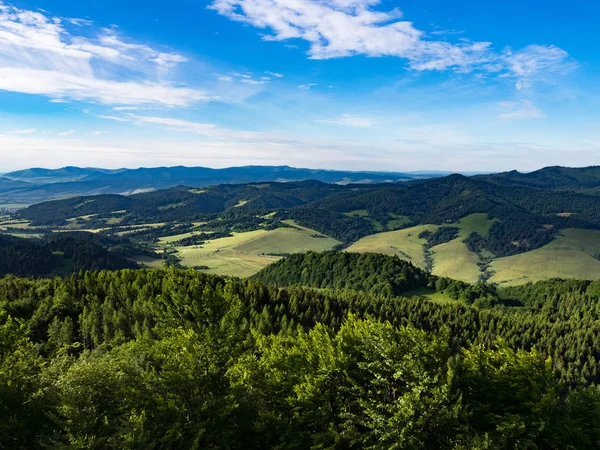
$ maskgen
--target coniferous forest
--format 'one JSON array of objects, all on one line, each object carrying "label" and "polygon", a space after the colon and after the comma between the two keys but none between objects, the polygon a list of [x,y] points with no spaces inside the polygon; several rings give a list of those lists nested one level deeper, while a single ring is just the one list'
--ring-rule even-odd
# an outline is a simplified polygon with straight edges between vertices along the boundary
[{"label": "coniferous forest", "polygon": [[[81,272],[62,278],[23,279],[8,275],[0,279],[0,448],[232,448],[400,448],[497,449],[508,448],[597,448],[600,436],[600,329],[598,301],[600,283],[554,280],[517,288],[474,286],[430,275],[394,257],[332,253],[291,256],[249,280],[229,279],[178,269]],[[450,300],[441,303],[410,295],[417,288],[445,294]],[[332,279],[322,275],[326,266]]]}]

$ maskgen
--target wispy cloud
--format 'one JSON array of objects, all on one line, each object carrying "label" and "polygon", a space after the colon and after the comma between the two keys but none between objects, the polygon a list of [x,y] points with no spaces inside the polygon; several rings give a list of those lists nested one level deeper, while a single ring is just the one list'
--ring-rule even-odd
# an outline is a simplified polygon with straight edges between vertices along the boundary
[{"label": "wispy cloud", "polygon": [[326,119],[316,120],[316,122],[328,124],[338,125],[351,127],[358,128],[368,128],[376,125],[376,121],[372,119],[366,117],[362,117],[348,114],[346,114],[334,119]]},{"label": "wispy cloud", "polygon": [[271,77],[263,77],[255,78],[252,73],[245,73],[233,72],[226,75],[217,75],[217,79],[224,82],[229,82],[238,81],[238,82],[250,85],[260,85],[269,83],[271,81]]},{"label": "wispy cloud", "polygon": [[80,26],[91,24],[85,19],[69,19],[65,21],[48,13],[20,9],[13,6],[0,3],[0,58],[0,90],[48,96],[55,100],[73,99],[105,104],[137,105],[144,104],[160,104],[170,106],[184,106],[213,99],[203,91],[162,81],[164,74],[174,66],[186,62],[187,58],[179,54],[159,51],[147,46],[126,41],[112,29],[104,29],[83,35],[75,34],[65,26],[65,22]]},{"label": "wispy cloud", "polygon": [[522,100],[519,102],[501,102],[499,106],[508,111],[497,115],[501,119],[507,120],[516,119],[541,119],[546,117],[546,114],[529,100]]},{"label": "wispy cloud", "polygon": [[214,124],[197,122],[185,120],[164,117],[144,116],[129,114],[123,118],[126,120],[134,123],[138,125],[160,125],[169,128],[170,130],[196,134],[202,136],[220,139],[233,139],[250,140],[263,139],[272,134],[268,133],[260,133],[251,131],[239,130],[234,130],[220,127]]},{"label": "wispy cloud", "polygon": [[93,21],[87,19],[77,18],[66,18],[65,20],[69,23],[80,27],[85,26],[89,26],[93,25]]},{"label": "wispy cloud", "polygon": [[504,55],[504,61],[509,68],[505,76],[513,76],[516,80],[516,87],[520,90],[531,87],[537,80],[565,74],[574,69],[577,65],[574,61],[570,60],[568,53],[560,48],[552,46],[529,45],[519,52],[514,52],[507,50]]},{"label": "wispy cloud", "polygon": [[274,132],[263,132],[226,128],[210,123],[193,121],[168,117],[138,115],[129,113],[118,118],[112,117],[104,117],[108,119],[130,122],[139,126],[161,126],[171,131],[187,133],[193,134],[218,141],[239,142],[258,142],[268,146],[271,145],[278,145],[284,142],[294,141],[295,139],[285,135]]},{"label": "wispy cloud", "polygon": [[308,84],[304,84],[297,86],[297,89],[309,90],[313,87],[317,86],[319,84],[315,83],[310,83]]},{"label": "wispy cloud", "polygon": [[100,115],[96,117],[107,120],[111,120],[121,122],[126,122],[130,121],[125,118],[117,116],[104,115]]},{"label": "wispy cloud", "polygon": [[281,78],[285,75],[275,72],[267,71],[263,72],[268,75],[270,75],[276,78]]},{"label": "wispy cloud", "polygon": [[69,131],[62,132],[57,135],[61,136],[67,136],[75,133],[75,130],[67,130]]},{"label": "wispy cloud", "polygon": [[37,132],[37,130],[33,128],[30,128],[26,129],[16,129],[12,131],[9,132],[9,134],[17,134],[21,135],[26,134],[32,134]]},{"label": "wispy cloud", "polygon": [[286,41],[290,39],[302,39],[310,44],[309,57],[313,59],[325,59],[364,55],[372,57],[394,56],[405,59],[412,70],[452,70],[463,73],[478,71],[514,77],[518,88],[529,87],[542,72],[563,72],[574,67],[567,52],[556,47],[533,45],[516,52],[509,50],[498,52],[493,49],[491,42],[474,42],[462,38],[456,43],[432,39],[410,22],[402,20],[402,13],[397,9],[381,11],[374,8],[381,0],[306,0],[293,2],[281,0],[213,0],[209,8],[228,18],[270,31],[263,39],[273,41]]},{"label": "wispy cloud", "polygon": [[140,108],[141,107],[131,106],[122,106],[120,107],[116,107],[112,108],[112,111],[128,111],[139,110]]},{"label": "wispy cloud", "polygon": [[241,82],[246,84],[257,85],[265,84],[269,82],[269,80],[259,79],[261,80],[247,79],[242,79]]}]

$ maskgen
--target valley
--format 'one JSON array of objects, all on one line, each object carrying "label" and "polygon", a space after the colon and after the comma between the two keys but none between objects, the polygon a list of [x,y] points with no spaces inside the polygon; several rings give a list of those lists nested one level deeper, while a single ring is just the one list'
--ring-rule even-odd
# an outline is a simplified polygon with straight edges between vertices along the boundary
[{"label": "valley", "polygon": [[[473,213],[453,223],[417,225],[392,231],[376,232],[347,245],[314,229],[300,225],[292,219],[284,219],[276,229],[266,229],[258,225],[251,231],[230,232],[230,236],[211,238],[205,222],[198,221],[190,224],[174,222],[151,222],[132,225],[120,225],[120,221],[104,223],[98,229],[90,225],[96,214],[67,218],[64,226],[47,226],[33,225],[30,221],[8,217],[0,218],[0,232],[19,238],[40,239],[47,233],[65,233],[78,232],[113,235],[141,243],[153,253],[130,256],[140,267],[157,268],[166,265],[165,255],[170,255],[177,266],[199,270],[210,274],[240,277],[251,276],[286,255],[311,251],[319,252],[342,248],[349,252],[395,255],[423,269],[427,268],[426,254],[428,241],[420,236],[424,231],[433,232],[445,227],[455,227],[459,230],[456,238],[430,247],[431,272],[436,275],[473,283],[484,280],[504,286],[517,285],[554,278],[600,279],[600,231],[591,229],[565,228],[558,233],[551,242],[533,250],[510,256],[496,257],[488,251],[477,253],[470,250],[464,241],[473,232],[485,238],[499,218],[490,219],[487,213]],[[181,241],[203,234],[208,237],[199,244],[184,245]],[[346,214],[372,221],[366,211],[358,214],[354,211]],[[182,226],[186,227],[183,233],[177,230]],[[271,219],[279,213],[273,212]],[[172,225],[165,230],[167,224]]]}]

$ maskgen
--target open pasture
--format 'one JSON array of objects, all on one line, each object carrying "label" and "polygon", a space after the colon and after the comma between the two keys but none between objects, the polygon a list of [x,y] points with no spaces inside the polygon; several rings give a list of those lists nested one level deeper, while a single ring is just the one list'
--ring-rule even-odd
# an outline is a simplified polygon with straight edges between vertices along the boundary
[{"label": "open pasture", "polygon": [[296,228],[280,228],[273,230],[259,230],[241,233],[235,233],[234,236],[212,240],[200,246],[177,247],[178,255],[181,259],[181,264],[188,267],[205,266],[209,268],[205,272],[217,274],[244,277],[252,275],[271,263],[277,261],[283,254],[313,251],[324,251],[332,249],[339,242],[328,237],[316,237],[321,235],[315,231],[304,227]]},{"label": "open pasture", "polygon": [[421,225],[418,226],[396,231],[385,232],[365,237],[348,247],[347,251],[352,252],[365,253],[369,252],[390,255],[396,255],[402,259],[410,261],[415,265],[424,269],[425,265],[423,246],[426,241],[418,237],[420,233],[426,230],[434,232],[439,227],[436,225]]},{"label": "open pasture", "polygon": [[553,278],[572,278],[596,280],[600,278],[600,261],[596,258],[600,257],[600,231],[583,229],[564,229],[556,239],[543,247],[532,251],[513,256],[497,259],[492,262],[491,267],[495,274],[490,281],[505,285],[518,285]]}]

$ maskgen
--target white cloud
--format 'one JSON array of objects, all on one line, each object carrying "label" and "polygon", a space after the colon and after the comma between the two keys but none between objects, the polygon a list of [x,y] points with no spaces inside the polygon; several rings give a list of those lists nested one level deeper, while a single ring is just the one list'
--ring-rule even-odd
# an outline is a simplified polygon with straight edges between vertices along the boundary
[{"label": "white cloud", "polygon": [[231,75],[239,78],[250,79],[252,78],[252,75],[248,73],[244,73],[232,72]]},{"label": "white cloud", "polygon": [[8,133],[13,134],[32,134],[37,132],[37,130],[33,128],[30,128],[26,129],[16,129]]},{"label": "white cloud", "polygon": [[570,71],[576,67],[576,63],[570,60],[567,52],[555,46],[548,46],[530,45],[520,51],[516,52],[507,51],[505,55],[505,61],[508,66],[508,75],[517,79],[516,84],[517,89],[521,90],[531,87],[534,82],[540,78],[554,77],[557,75],[563,75]]},{"label": "white cloud", "polygon": [[96,117],[103,119],[116,121],[121,122],[129,122],[129,120],[125,118],[116,116],[102,115],[100,115]]},{"label": "white cloud", "polygon": [[140,108],[141,107],[129,106],[123,106],[121,107],[116,107],[112,108],[112,111],[128,111],[139,110]]},{"label": "white cloud", "polygon": [[[198,102],[212,100],[211,96],[202,91],[162,81],[165,74],[174,66],[188,60],[182,55],[155,50],[149,46],[127,42],[117,35],[115,29],[105,29],[83,36],[71,33],[59,18],[41,12],[24,10],[5,4],[0,10],[0,90],[49,96],[56,101],[71,99],[107,104],[137,105],[146,104],[161,104],[169,106],[185,106]],[[85,20],[67,19],[66,22],[77,25],[91,25]]]},{"label": "white cloud", "polygon": [[92,131],[94,132],[90,133],[90,136],[97,136],[105,134],[104,132],[100,131]]},{"label": "white cloud", "polygon": [[304,84],[297,86],[297,89],[309,90],[313,87],[319,85],[316,83],[311,83],[307,84]]},{"label": "white cloud", "polygon": [[233,81],[233,77],[229,76],[217,76],[218,80],[225,82],[231,82]]},{"label": "white cloud", "polygon": [[267,71],[263,72],[268,75],[270,75],[276,78],[281,78],[285,75],[275,72]]},{"label": "white cloud", "polygon": [[568,53],[553,46],[529,46],[518,52],[494,52],[490,42],[472,42],[467,39],[461,39],[456,43],[432,39],[410,22],[401,20],[402,14],[399,10],[379,11],[374,8],[382,0],[213,0],[209,8],[235,21],[246,23],[258,28],[271,31],[262,39],[273,41],[286,41],[290,39],[300,39],[308,42],[310,46],[308,53],[311,59],[325,59],[364,55],[372,57],[394,56],[405,59],[413,70],[453,70],[464,73],[476,71],[497,73],[517,78],[517,86],[526,87],[547,70],[558,72],[572,66]]},{"label": "white cloud", "polygon": [[508,111],[497,115],[501,119],[507,120],[516,119],[539,119],[547,117],[543,111],[528,100],[522,100],[519,102],[501,102],[499,106]]},{"label": "white cloud", "polygon": [[72,134],[75,133],[75,130],[70,130],[63,132],[59,133],[59,136],[67,136]]},{"label": "white cloud", "polygon": [[328,119],[316,120],[316,122],[328,124],[340,125],[345,126],[357,128],[368,128],[376,125],[376,121],[369,118],[346,114],[344,114],[338,118],[332,119]]},{"label": "white cloud", "polygon": [[241,79],[240,81],[245,84],[258,85],[265,84],[269,82],[268,80],[262,80],[245,79]]},{"label": "white cloud", "polygon": [[210,123],[202,123],[184,120],[163,117],[143,116],[130,114],[124,117],[127,120],[135,123],[139,125],[161,125],[167,127],[171,130],[190,133],[218,139],[232,139],[251,140],[266,139],[267,137],[274,138],[275,135],[270,133],[261,133],[250,131],[222,128]]},{"label": "white cloud", "polygon": [[204,93],[193,89],[174,87],[160,83],[120,82],[115,82],[89,77],[85,77],[57,72],[52,70],[39,70],[24,68],[0,68],[0,90],[5,90],[30,94],[44,95],[75,100],[94,101],[106,104],[162,104],[170,106],[186,106],[193,103],[212,99]]},{"label": "white cloud", "polygon": [[87,19],[77,18],[66,18],[65,20],[69,23],[80,27],[85,26],[89,26],[93,25],[93,21]]},{"label": "white cloud", "polygon": [[260,85],[269,83],[271,79],[265,77],[261,77],[258,79],[254,79],[252,73],[243,73],[233,72],[226,76],[219,77],[219,80],[223,81],[227,81],[229,82],[235,79],[242,83],[250,85]]}]

